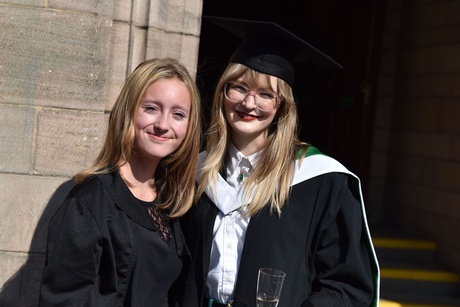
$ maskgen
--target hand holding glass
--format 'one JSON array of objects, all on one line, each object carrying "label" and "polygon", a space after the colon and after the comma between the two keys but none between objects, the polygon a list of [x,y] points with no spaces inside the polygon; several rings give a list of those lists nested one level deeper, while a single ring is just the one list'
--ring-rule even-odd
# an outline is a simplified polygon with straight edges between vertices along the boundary
[{"label": "hand holding glass", "polygon": [[281,291],[286,274],[282,271],[270,268],[261,268],[258,273],[257,292],[257,307],[277,307],[279,300]]}]

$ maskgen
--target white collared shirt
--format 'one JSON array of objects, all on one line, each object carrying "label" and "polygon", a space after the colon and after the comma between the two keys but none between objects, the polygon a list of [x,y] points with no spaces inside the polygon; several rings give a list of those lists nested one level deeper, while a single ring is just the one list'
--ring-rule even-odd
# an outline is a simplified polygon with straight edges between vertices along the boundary
[{"label": "white collared shirt", "polygon": [[[242,214],[242,207],[234,208],[222,208],[218,206],[220,210],[215,220],[209,270],[207,280],[208,296],[223,303],[233,299],[235,285],[246,232],[250,218]],[[241,186],[244,181],[253,171],[258,153],[254,154],[246,158],[232,143],[229,143],[229,159],[226,172],[228,188],[233,190],[235,194],[241,195],[242,191]],[[243,175],[242,180],[238,179],[241,174]],[[218,193],[223,191],[216,191]]]}]

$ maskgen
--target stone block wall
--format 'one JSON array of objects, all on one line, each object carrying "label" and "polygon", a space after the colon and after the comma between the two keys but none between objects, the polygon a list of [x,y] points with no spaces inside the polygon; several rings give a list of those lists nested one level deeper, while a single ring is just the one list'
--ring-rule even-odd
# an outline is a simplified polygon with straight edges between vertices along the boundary
[{"label": "stone block wall", "polygon": [[38,298],[38,289],[44,258],[47,222],[71,186],[70,177],[92,162],[101,147],[104,137],[109,112],[127,75],[144,59],[155,57],[172,57],[181,61],[194,76],[197,67],[202,1],[166,0],[108,0],[104,1],[92,0],[70,1],[46,0],[9,0],[0,2],[0,217],[0,306],[36,306]]},{"label": "stone block wall", "polygon": [[457,237],[460,232],[460,123],[458,119],[460,112],[460,9],[460,0],[440,1],[422,1],[388,0],[387,5],[384,45],[381,62],[380,80],[375,118],[372,172],[372,198],[382,203],[381,210],[382,220],[391,224],[395,224],[408,231],[436,241],[440,248],[440,260],[456,271],[460,273],[460,242]]},{"label": "stone block wall", "polygon": [[400,0],[386,1],[386,8],[382,41],[382,47],[379,65],[378,85],[376,89],[375,101],[374,128],[372,140],[373,140],[371,152],[368,188],[368,198],[373,210],[373,219],[375,224],[380,224],[385,222],[386,194],[386,183],[389,166],[389,158],[390,138],[392,123],[392,119],[394,100],[394,77],[397,65],[396,61],[398,52],[398,47],[400,24]]}]

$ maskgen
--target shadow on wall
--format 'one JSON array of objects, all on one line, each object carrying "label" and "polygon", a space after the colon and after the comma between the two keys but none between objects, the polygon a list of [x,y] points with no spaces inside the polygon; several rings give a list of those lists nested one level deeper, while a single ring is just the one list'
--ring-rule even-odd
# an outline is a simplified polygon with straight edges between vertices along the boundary
[{"label": "shadow on wall", "polygon": [[28,306],[38,306],[40,284],[45,260],[45,255],[42,251],[46,251],[46,243],[48,223],[52,216],[60,205],[61,205],[73,186],[73,180],[68,180],[59,186],[55,193],[53,194],[45,208],[43,213],[39,220],[32,239],[27,260],[24,264],[3,286],[0,291],[0,306],[4,307],[17,306],[23,307]]}]

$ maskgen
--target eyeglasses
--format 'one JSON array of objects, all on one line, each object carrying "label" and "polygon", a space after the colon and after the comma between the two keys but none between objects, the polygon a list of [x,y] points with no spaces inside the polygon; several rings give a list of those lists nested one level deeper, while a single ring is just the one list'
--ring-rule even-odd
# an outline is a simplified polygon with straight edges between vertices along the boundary
[{"label": "eyeglasses", "polygon": [[254,91],[250,90],[245,86],[241,84],[234,82],[229,82],[225,85],[224,92],[225,98],[234,103],[239,103],[247,99],[249,95],[253,95],[256,106],[262,111],[270,112],[276,109],[282,99],[282,97],[272,92],[264,90],[265,91]]}]

